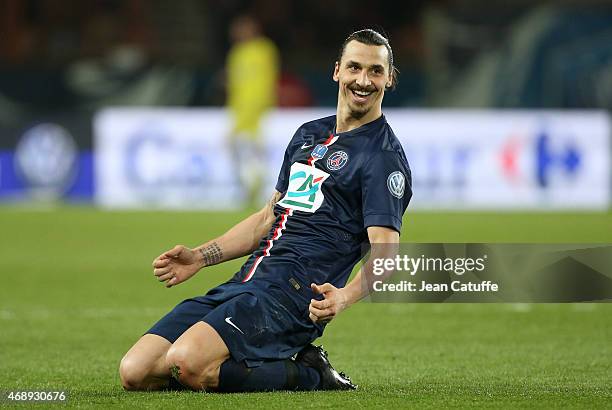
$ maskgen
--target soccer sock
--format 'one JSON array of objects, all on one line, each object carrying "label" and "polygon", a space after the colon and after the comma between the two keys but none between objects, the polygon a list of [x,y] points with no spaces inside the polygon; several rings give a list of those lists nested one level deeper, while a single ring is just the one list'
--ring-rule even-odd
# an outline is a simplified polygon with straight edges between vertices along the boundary
[{"label": "soccer sock", "polygon": [[219,377],[219,391],[224,392],[246,392],[280,390],[313,390],[318,387],[320,380],[319,373],[314,369],[295,362],[289,359],[272,361],[267,361],[256,367],[249,368],[242,362],[237,362],[233,359],[229,359],[221,365]]}]

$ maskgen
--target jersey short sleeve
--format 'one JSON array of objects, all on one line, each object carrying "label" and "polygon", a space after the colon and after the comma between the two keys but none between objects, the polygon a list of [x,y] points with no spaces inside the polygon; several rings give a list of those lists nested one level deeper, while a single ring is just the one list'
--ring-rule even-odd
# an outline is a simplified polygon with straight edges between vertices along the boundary
[{"label": "jersey short sleeve", "polygon": [[410,169],[397,151],[382,151],[371,158],[365,165],[361,173],[362,193],[362,204],[364,229],[370,226],[387,226],[401,233],[402,217],[412,195]]},{"label": "jersey short sleeve", "polygon": [[291,165],[291,159],[292,143],[295,139],[295,135],[292,140],[287,147],[285,151],[283,162],[280,169],[275,189],[279,192],[283,193],[287,190]]},{"label": "jersey short sleeve", "polygon": [[288,149],[285,152],[284,158],[278,177],[275,189],[279,192],[283,193],[287,190],[288,186],[289,173],[291,164],[289,164],[290,160]]}]

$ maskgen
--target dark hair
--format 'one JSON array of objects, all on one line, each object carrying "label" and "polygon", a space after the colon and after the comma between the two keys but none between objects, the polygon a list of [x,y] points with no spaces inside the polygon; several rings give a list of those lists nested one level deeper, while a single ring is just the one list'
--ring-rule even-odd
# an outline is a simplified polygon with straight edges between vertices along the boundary
[{"label": "dark hair", "polygon": [[391,83],[390,89],[393,90],[397,84],[399,71],[394,65],[393,52],[388,39],[378,32],[372,29],[364,29],[357,31],[348,36],[342,44],[337,59],[339,64],[348,43],[354,40],[367,45],[384,46],[386,47],[388,54],[388,61]]}]

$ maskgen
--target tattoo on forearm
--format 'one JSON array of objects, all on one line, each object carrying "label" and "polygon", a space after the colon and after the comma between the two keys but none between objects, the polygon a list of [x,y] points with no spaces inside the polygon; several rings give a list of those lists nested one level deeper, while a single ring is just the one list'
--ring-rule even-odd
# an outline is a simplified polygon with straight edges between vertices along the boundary
[{"label": "tattoo on forearm", "polygon": [[219,263],[223,257],[223,253],[221,248],[215,241],[213,243],[203,248],[199,249],[202,256],[202,259],[205,266],[210,266]]}]

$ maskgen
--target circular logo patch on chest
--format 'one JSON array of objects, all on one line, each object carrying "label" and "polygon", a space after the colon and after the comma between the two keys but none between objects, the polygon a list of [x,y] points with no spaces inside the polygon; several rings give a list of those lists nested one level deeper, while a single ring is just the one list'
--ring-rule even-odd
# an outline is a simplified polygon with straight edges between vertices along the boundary
[{"label": "circular logo patch on chest", "polygon": [[348,154],[344,151],[337,151],[328,157],[327,164],[326,163],[327,168],[331,171],[336,171],[344,167],[348,162]]}]

